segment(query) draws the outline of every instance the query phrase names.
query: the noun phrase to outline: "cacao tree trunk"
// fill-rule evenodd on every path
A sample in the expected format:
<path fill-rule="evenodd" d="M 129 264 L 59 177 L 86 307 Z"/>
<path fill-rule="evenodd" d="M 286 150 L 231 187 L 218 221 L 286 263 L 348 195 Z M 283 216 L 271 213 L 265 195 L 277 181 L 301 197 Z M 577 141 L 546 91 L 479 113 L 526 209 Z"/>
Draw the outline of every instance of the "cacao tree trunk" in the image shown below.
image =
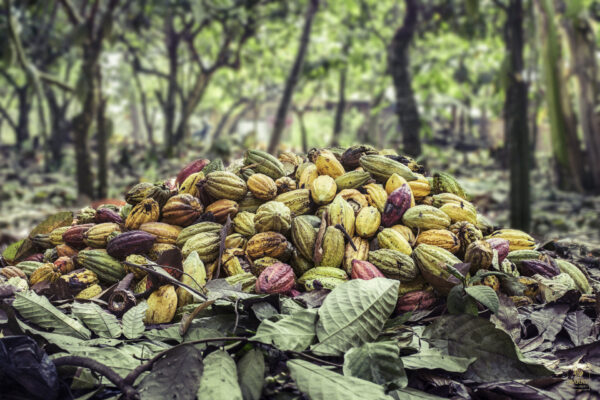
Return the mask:
<path fill-rule="evenodd" d="M 17 126 L 15 131 L 16 139 L 16 148 L 20 151 L 25 141 L 29 140 L 30 136 L 29 131 L 29 120 L 31 108 L 32 101 L 29 95 L 29 91 L 27 86 L 18 89 L 17 95 L 18 97 L 18 111 Z"/>
<path fill-rule="evenodd" d="M 168 74 L 167 93 L 164 106 L 165 114 L 164 141 L 165 151 L 166 157 L 172 157 L 174 149 L 174 137 L 176 98 L 178 66 L 178 55 L 177 50 L 179 42 L 179 37 L 175 34 L 173 24 L 173 17 L 171 13 L 166 19 L 166 43 L 168 59 Z"/>
<path fill-rule="evenodd" d="M 268 153 L 274 153 L 280 141 L 285 127 L 285 123 L 289 108 L 292 101 L 293 93 L 295 87 L 299 79 L 302 68 L 309 43 L 313 20 L 318 10 L 320 0 L 309 0 L 308 7 L 305 16 L 304 24 L 297 53 L 291 70 L 287 78 L 281 99 L 277 111 L 273 129 L 268 148 Z"/>
<path fill-rule="evenodd" d="M 530 204 L 530 161 L 531 157 L 528 127 L 528 119 L 527 108 L 528 104 L 527 91 L 527 86 L 521 77 L 524 69 L 523 54 L 524 45 L 523 26 L 523 7 L 522 0 L 510 0 L 506 10 L 507 17 L 504 30 L 505 43 L 508 56 L 507 84 L 504 107 L 505 129 L 505 136 L 508 140 L 508 154 L 510 169 L 510 221 L 511 227 L 527 231 L 530 226 L 531 215 Z"/>
<path fill-rule="evenodd" d="M 339 138 L 341 134 L 343 127 L 343 119 L 345 111 L 346 105 L 346 100 L 345 96 L 347 73 L 348 68 L 346 64 L 340 71 L 338 100 L 336 108 L 334 123 L 333 135 L 331 145 L 334 146 L 339 146 Z"/>
<path fill-rule="evenodd" d="M 389 68 L 392 78 L 396 96 L 396 111 L 400 127 L 402 132 L 403 148 L 404 153 L 417 158 L 421 153 L 421 143 L 419 134 L 420 126 L 419 112 L 411 83 L 409 49 L 417 25 L 418 11 L 418 0 L 405 0 L 406 10 L 403 25 L 397 29 L 392 39 L 388 53 L 388 60 Z"/>
<path fill-rule="evenodd" d="M 107 100 L 100 95 L 99 96 L 100 101 L 98 105 L 96 126 L 97 130 L 98 160 L 97 169 L 98 167 L 98 198 L 102 199 L 107 197 L 108 187 L 108 172 L 109 168 L 108 163 L 108 141 L 109 139 L 108 122 L 105 116 L 106 104 Z"/>

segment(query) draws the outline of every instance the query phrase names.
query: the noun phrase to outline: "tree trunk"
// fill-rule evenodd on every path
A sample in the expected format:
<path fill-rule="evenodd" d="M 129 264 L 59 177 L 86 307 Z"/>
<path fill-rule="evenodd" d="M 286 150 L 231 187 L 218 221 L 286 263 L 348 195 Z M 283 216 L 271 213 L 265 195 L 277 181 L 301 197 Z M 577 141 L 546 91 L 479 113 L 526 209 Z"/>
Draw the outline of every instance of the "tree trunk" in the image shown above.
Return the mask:
<path fill-rule="evenodd" d="M 194 111 L 202 100 L 209 82 L 212 76 L 212 73 L 207 73 L 200 71 L 198 74 L 194 85 L 186 101 L 182 106 L 183 109 L 180 121 L 174 135 L 174 144 L 176 145 L 182 142 L 185 138 L 189 137 L 189 121 Z"/>
<path fill-rule="evenodd" d="M 308 142 L 307 135 L 308 135 L 304 120 L 304 115 L 305 111 L 303 110 L 294 109 L 295 112 L 297 116 L 300 127 L 301 138 L 302 148 L 304 154 L 308 153 Z"/>
<path fill-rule="evenodd" d="M 107 149 L 109 137 L 108 124 L 105 116 L 106 104 L 107 100 L 100 95 L 99 96 L 100 101 L 98 105 L 96 126 L 97 130 L 98 162 L 97 160 L 98 176 L 98 198 L 102 199 L 107 197 L 108 187 L 108 147 Z"/>
<path fill-rule="evenodd" d="M 282 96 L 278 108 L 270 141 L 268 148 L 269 153 L 274 153 L 279 145 L 284 128 L 287 115 L 292 99 L 294 89 L 298 81 L 301 72 L 308 46 L 314 17 L 318 10 L 320 0 L 309 0 L 308 8 L 305 15 L 305 19 L 302 34 L 301 34 L 299 46 L 294 63 L 287 78 Z"/>
<path fill-rule="evenodd" d="M 175 96 L 177 88 L 178 60 L 177 47 L 178 49 L 179 39 L 174 31 L 173 24 L 173 16 L 169 15 L 166 19 L 166 43 L 168 59 L 168 73 L 167 94 L 164 105 L 165 115 L 164 140 L 165 154 L 169 157 L 173 156 L 174 144 L 175 109 Z"/>
<path fill-rule="evenodd" d="M 484 104 L 482 107 L 480 121 L 479 137 L 482 142 L 484 146 L 488 146 L 490 141 L 489 138 L 489 126 L 488 111 Z"/>
<path fill-rule="evenodd" d="M 66 101 L 62 104 L 59 104 L 56 94 L 51 88 L 46 88 L 45 93 L 50 112 L 51 128 L 49 144 L 51 156 L 51 162 L 50 169 L 57 170 L 62 165 L 63 155 L 63 147 L 67 139 L 67 133 L 69 129 L 66 114 L 68 106 L 68 101 Z"/>
<path fill-rule="evenodd" d="M 527 231 L 530 226 L 531 215 L 530 204 L 530 186 L 529 182 L 530 168 L 530 146 L 528 130 L 528 120 L 527 107 L 528 103 L 526 83 L 521 78 L 521 74 L 524 68 L 523 55 L 524 42 L 523 31 L 523 9 L 522 0 L 510 0 L 506 10 L 507 16 L 504 35 L 506 48 L 509 58 L 507 75 L 507 84 L 504 109 L 505 127 L 505 137 L 509 139 L 508 148 L 508 155 L 510 167 L 510 221 L 511 227 Z"/>
<path fill-rule="evenodd" d="M 393 37 L 388 53 L 388 58 L 389 70 L 391 74 L 396 94 L 396 111 L 402 132 L 403 146 L 403 151 L 410 156 L 416 157 L 421 154 L 421 143 L 419 134 L 420 126 L 419 114 L 414 94 L 411 83 L 409 49 L 417 25 L 418 11 L 418 0 L 405 0 L 406 10 L 403 25 L 397 29 Z"/>
<path fill-rule="evenodd" d="M 345 95 L 347 74 L 349 66 L 345 65 L 340 72 L 339 83 L 339 96 L 335 114 L 334 127 L 332 140 L 331 145 L 334 146 L 339 146 L 339 138 L 343 128 L 343 118 L 346 106 L 346 100 Z"/>
<path fill-rule="evenodd" d="M 154 127 L 153 122 L 150 117 L 148 107 L 146 94 L 142 86 L 137 72 L 134 71 L 134 79 L 136 86 L 136 88 L 140 96 L 142 115 L 144 124 L 151 153 L 155 154 L 156 150 L 156 146 L 154 138 Z"/>
<path fill-rule="evenodd" d="M 18 89 L 18 110 L 17 127 L 15 131 L 16 137 L 16 146 L 17 150 L 21 150 L 24 142 L 30 138 L 29 129 L 29 119 L 31 108 L 31 99 L 29 95 L 27 86 Z"/>
<path fill-rule="evenodd" d="M 135 97 L 131 95 L 129 103 L 129 112 L 131 120 L 131 125 L 132 131 L 131 135 L 137 148 L 139 144 L 140 140 L 140 133 L 141 129 L 140 116 L 139 110 L 135 101 Z"/>
<path fill-rule="evenodd" d="M 583 133 L 586 146 L 589 182 L 587 186 L 592 192 L 600 193 L 600 112 L 596 108 L 600 101 L 600 81 L 598 81 L 598 72 L 595 55 L 596 51 L 594 32 L 588 21 L 582 18 L 571 19 L 565 20 L 564 26 L 570 45 L 571 57 L 573 61 L 573 70 L 577 79 L 578 91 L 579 120 Z"/>

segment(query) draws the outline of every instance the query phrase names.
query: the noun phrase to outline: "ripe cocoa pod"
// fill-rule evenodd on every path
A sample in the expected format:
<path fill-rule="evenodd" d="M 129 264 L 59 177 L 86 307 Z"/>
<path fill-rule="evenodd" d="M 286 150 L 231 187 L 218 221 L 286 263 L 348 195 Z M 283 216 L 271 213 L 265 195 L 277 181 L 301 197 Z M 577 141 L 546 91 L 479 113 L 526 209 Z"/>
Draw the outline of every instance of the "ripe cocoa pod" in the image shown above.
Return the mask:
<path fill-rule="evenodd" d="M 414 234 L 412 229 L 408 227 L 403 225 L 398 224 L 393 226 L 390 228 L 398 231 L 398 232 L 402 234 L 408 243 L 413 244 L 416 242 L 416 238 Z"/>
<path fill-rule="evenodd" d="M 49 234 L 37 234 L 32 237 L 30 237 L 30 239 L 34 245 L 42 249 L 47 249 L 52 247 L 55 246 L 51 243 Z"/>
<path fill-rule="evenodd" d="M 248 272 L 243 273 L 234 275 L 224 279 L 228 284 L 232 286 L 241 285 L 242 292 L 251 293 L 255 292 L 255 288 L 257 280 L 255 276 Z"/>
<path fill-rule="evenodd" d="M 166 223 L 158 222 L 148 222 L 150 223 L 145 223 L 140 226 L 139 230 L 149 233 L 155 236 L 155 243 L 175 244 L 180 233 L 182 229 L 178 226 L 171 225 Z"/>
<path fill-rule="evenodd" d="M 509 249 L 511 252 L 515 250 L 532 250 L 535 246 L 535 239 L 528 234 L 522 231 L 514 229 L 503 229 L 492 232 L 489 238 L 500 238 L 505 239 L 509 241 Z"/>
<path fill-rule="evenodd" d="M 291 218 L 291 210 L 283 203 L 276 201 L 269 201 L 260 206 L 257 210 L 254 219 L 254 227 L 257 232 L 263 232 L 272 231 L 281 233 L 285 233 L 290 229 L 292 216 Z"/>
<path fill-rule="evenodd" d="M 232 221 L 233 225 L 234 231 L 246 237 L 252 237 L 256 232 L 255 228 L 254 221 L 255 214 L 245 211 L 241 212 L 238 212 L 236 216 Z"/>
<path fill-rule="evenodd" d="M 501 264 L 505 259 L 509 253 L 509 241 L 505 239 L 497 238 L 493 238 L 485 240 L 491 245 L 493 250 L 496 250 L 498 254 L 498 263 Z"/>
<path fill-rule="evenodd" d="M 237 233 L 234 233 L 225 237 L 225 247 L 228 248 L 239 248 L 243 249 L 245 248 L 247 243 L 247 239 L 243 236 Z"/>
<path fill-rule="evenodd" d="M 90 247 L 97 248 L 105 248 L 109 237 L 113 232 L 121 232 L 121 229 L 119 225 L 114 223 L 101 223 L 103 224 L 98 224 L 91 227 L 83 233 L 83 239 L 86 245 Z"/>
<path fill-rule="evenodd" d="M 90 223 L 86 224 L 75 225 L 70 227 L 63 233 L 62 238 L 64 243 L 74 248 L 79 249 L 83 248 L 87 245 L 84 241 L 84 234 L 95 224 Z"/>
<path fill-rule="evenodd" d="M 321 175 L 315 179 L 312 183 L 310 187 L 311 196 L 313 200 L 316 204 L 327 204 L 331 202 L 334 198 L 337 190 L 337 187 L 333 178 L 327 175 Z"/>
<path fill-rule="evenodd" d="M 127 256 L 125 260 L 126 262 L 131 263 L 138 265 L 151 264 L 155 264 L 150 260 L 142 255 L 136 254 L 132 254 Z M 127 273 L 133 273 L 136 280 L 140 280 L 144 278 L 147 274 L 147 272 L 141 269 L 126 263 L 124 263 L 124 268 Z"/>
<path fill-rule="evenodd" d="M 314 249 L 317 233 L 307 216 L 298 216 L 292 220 L 291 227 L 291 235 L 292 241 L 299 253 L 305 258 L 309 260 L 312 260 L 314 253 Z"/>
<path fill-rule="evenodd" d="M 277 179 L 285 175 L 283 164 L 276 158 L 270 154 L 259 150 L 247 150 L 245 154 L 244 165 L 252 165 L 252 169 L 257 173 L 261 173 L 266 175 L 273 179 Z"/>
<path fill-rule="evenodd" d="M 440 207 L 440 210 L 447 214 L 450 218 L 452 223 L 463 221 L 469 222 L 476 225 L 477 219 L 476 213 L 469 208 L 459 205 L 452 203 L 448 203 Z"/>
<path fill-rule="evenodd" d="M 271 257 L 281 259 L 285 257 L 288 250 L 288 243 L 286 239 L 282 234 L 275 232 L 263 232 L 255 235 L 247 242 L 246 251 L 250 258 L 255 259 L 265 257 Z"/>
<path fill-rule="evenodd" d="M 292 216 L 297 216 L 307 214 L 311 209 L 311 202 L 310 200 L 311 194 L 309 189 L 297 189 L 279 195 L 273 200 L 280 202 L 284 204 L 290 209 Z"/>
<path fill-rule="evenodd" d="M 410 281 L 416 278 L 418 273 L 418 270 L 412 258 L 409 256 L 397 250 L 385 249 L 379 249 L 381 250 L 370 251 L 367 260 L 377 267 L 387 278 L 394 279 L 404 282 Z"/>
<path fill-rule="evenodd" d="M 525 260 L 520 263 L 519 270 L 522 276 L 531 277 L 537 274 L 541 275 L 545 277 L 552 277 L 560 274 L 560 269 L 555 265 L 538 260 Z"/>
<path fill-rule="evenodd" d="M 123 220 L 120 214 L 112 209 L 106 208 L 100 208 L 96 210 L 95 219 L 94 218 L 95 223 L 112 223 L 123 224 Z"/>
<path fill-rule="evenodd" d="M 346 281 L 348 277 L 345 272 L 341 269 L 333 267 L 316 267 L 307 271 L 298 279 L 298 283 L 304 286 L 306 290 L 310 291 L 320 289 L 333 289 L 338 285 Z"/>
<path fill-rule="evenodd" d="M 351 273 L 353 260 L 367 260 L 369 252 L 369 241 L 360 237 L 353 237 L 352 241 L 356 247 L 356 251 L 352 246 L 351 243 L 347 243 L 344 254 L 343 265 L 344 269 L 348 275 Z"/>
<path fill-rule="evenodd" d="M 203 232 L 195 235 L 186 241 L 182 249 L 182 253 L 184 257 L 188 257 L 191 252 L 196 251 L 201 259 L 204 263 L 209 263 L 217 259 L 219 253 L 220 237 L 218 233 L 212 232 Z"/>
<path fill-rule="evenodd" d="M 363 188 L 366 192 L 366 198 L 369 205 L 376 207 L 379 212 L 383 213 L 385 209 L 385 203 L 386 205 L 388 195 L 384 188 L 380 184 L 371 183 L 363 186 Z"/>
<path fill-rule="evenodd" d="M 325 175 L 329 176 L 334 179 L 335 179 L 343 175 L 345 171 L 342 165 L 331 151 L 323 149 L 319 151 L 316 157 L 315 162 L 319 175 Z"/>
<path fill-rule="evenodd" d="M 377 236 L 378 243 L 380 248 L 385 249 L 397 250 L 407 255 L 411 255 L 412 251 L 411 245 L 409 244 L 401 233 L 396 230 L 389 228 L 384 228 Z"/>
<path fill-rule="evenodd" d="M 55 271 L 59 272 L 62 276 L 62 274 L 66 274 L 72 272 L 74 269 L 74 263 L 71 257 L 60 257 L 53 263 Z"/>
<path fill-rule="evenodd" d="M 298 188 L 296 181 L 289 177 L 282 177 L 278 179 L 275 182 L 277 189 L 277 194 L 280 194 L 285 193 L 294 190 Z"/>
<path fill-rule="evenodd" d="M 0 275 L 7 279 L 9 279 L 15 277 L 21 278 L 27 280 L 27 276 L 22 270 L 17 267 L 13 266 L 7 266 L 5 267 L 0 269 Z"/>
<path fill-rule="evenodd" d="M 357 189 L 369 181 L 371 177 L 369 173 L 365 171 L 357 171 L 353 171 L 347 172 L 342 175 L 338 176 L 335 180 L 336 185 L 338 190 L 349 189 Z"/>
<path fill-rule="evenodd" d="M 102 287 L 97 284 L 93 284 L 88 287 L 80 291 L 75 297 L 75 299 L 86 300 L 92 299 L 93 298 L 97 296 L 101 293 L 102 293 Z"/>
<path fill-rule="evenodd" d="M 23 271 L 24 274 L 29 277 L 35 270 L 44 265 L 44 263 L 37 261 L 23 261 L 19 263 L 16 266 L 19 270 Z"/>
<path fill-rule="evenodd" d="M 209 160 L 203 159 L 198 159 L 189 163 L 181 169 L 177 176 L 175 181 L 175 185 L 179 187 L 191 174 L 200 172 L 209 162 Z"/>
<path fill-rule="evenodd" d="M 417 179 L 412 181 L 408 181 L 408 184 L 415 199 L 415 200 L 419 201 L 429 195 L 431 190 L 428 179 L 423 176 L 419 174 L 415 174 Z"/>
<path fill-rule="evenodd" d="M 205 176 L 204 172 L 200 171 L 201 172 L 192 173 L 180 184 L 178 192 L 180 194 L 189 194 L 195 197 L 200 198 L 201 194 L 199 186 L 200 182 L 204 180 Z"/>
<path fill-rule="evenodd" d="M 380 271 L 371 263 L 367 261 L 360 260 L 354 259 L 352 263 L 351 279 L 359 279 L 368 280 L 379 277 L 385 277 L 385 275 Z"/>
<path fill-rule="evenodd" d="M 228 171 L 215 171 L 206 175 L 206 182 L 205 189 L 209 195 L 216 199 L 241 200 L 246 194 L 248 189 L 245 181 L 233 173 Z"/>
<path fill-rule="evenodd" d="M 413 250 L 413 256 L 419 269 L 427 282 L 433 286 L 437 291 L 446 296 L 452 287 L 459 283 L 458 279 L 451 275 L 446 268 L 447 265 L 454 266 L 462 262 L 450 252 L 439 247 L 425 244 L 420 244 Z"/>
<path fill-rule="evenodd" d="M 437 171 L 433 176 L 433 182 L 432 189 L 434 194 L 445 193 L 449 193 L 454 194 L 468 201 L 468 196 L 458 181 L 450 174 Z"/>
<path fill-rule="evenodd" d="M 383 213 L 381 219 L 383 226 L 390 227 L 397 224 L 401 221 L 404 214 L 411 206 L 414 201 L 409 187 L 407 184 L 403 184 L 397 189 L 390 193 L 385 204 Z"/>
<path fill-rule="evenodd" d="M 399 175 L 395 173 L 390 176 L 386 182 L 385 187 L 386 193 L 390 194 L 395 190 L 399 188 L 404 184 L 408 184 L 408 182 L 404 178 Z M 414 199 L 413 197 L 413 201 L 414 203 Z M 412 192 L 411 195 L 412 197 Z"/>
<path fill-rule="evenodd" d="M 281 262 L 277 259 L 272 257 L 264 257 L 254 260 L 250 266 L 252 274 L 257 277 L 268 267 L 276 263 Z"/>
<path fill-rule="evenodd" d="M 213 222 L 205 221 L 187 227 L 182 229 L 179 234 L 176 241 L 176 245 L 179 247 L 183 247 L 188 240 L 192 237 L 200 233 L 219 233 L 223 225 Z"/>
<path fill-rule="evenodd" d="M 463 255 L 468 246 L 473 242 L 484 239 L 482 233 L 475 225 L 465 221 L 461 221 L 451 225 L 448 229 L 458 237 L 460 244 L 460 249 L 459 253 Z"/>
<path fill-rule="evenodd" d="M 57 246 L 64 243 L 63 236 L 64 233 L 72 227 L 68 226 L 63 226 L 65 227 L 60 227 L 55 229 L 50 232 L 49 236 L 49 240 L 52 246 Z"/>
<path fill-rule="evenodd" d="M 369 203 L 365 195 L 364 195 L 355 189 L 344 189 L 339 192 L 337 196 L 344 198 L 351 206 L 354 210 L 356 215 L 362 208 L 369 206 Z"/>
<path fill-rule="evenodd" d="M 212 213 L 214 217 L 216 222 L 223 223 L 227 220 L 228 215 L 232 220 L 237 213 L 239 207 L 237 203 L 233 200 L 221 199 L 207 206 L 205 210 L 208 214 L 208 212 Z"/>
<path fill-rule="evenodd" d="M 318 265 L 319 266 L 340 268 L 344 255 L 344 237 L 341 231 L 332 226 L 328 226 L 323 237 L 322 246 L 322 257 Z"/>
<path fill-rule="evenodd" d="M 221 260 L 221 264 L 225 272 L 228 276 L 232 276 L 244 273 L 251 268 L 245 259 L 244 260 L 245 255 L 244 250 L 240 248 L 227 248 L 223 253 Z"/>
<path fill-rule="evenodd" d="M 89 270 L 85 269 L 80 269 L 61 276 L 60 279 L 64 281 L 68 284 L 69 288 L 75 291 L 78 290 L 82 290 L 87 287 L 91 285 L 98 284 L 99 281 L 97 275 L 93 272 Z"/>
<path fill-rule="evenodd" d="M 310 188 L 313 181 L 319 176 L 316 165 L 310 162 L 301 165 L 298 169 L 297 180 L 298 178 L 298 187 L 302 189 Z"/>
<path fill-rule="evenodd" d="M 143 224 L 149 222 L 157 222 L 160 214 L 159 205 L 155 200 L 150 198 L 146 198 L 133 207 L 131 211 L 127 217 L 125 221 L 125 225 L 126 229 L 131 230 L 137 230 Z"/>
<path fill-rule="evenodd" d="M 248 178 L 247 183 L 248 188 L 256 198 L 267 201 L 273 199 L 277 194 L 277 186 L 274 180 L 268 176 L 263 174 L 258 173 L 254 174 Z"/>
<path fill-rule="evenodd" d="M 125 198 L 126 202 L 132 205 L 136 205 L 148 197 L 148 194 L 154 185 L 149 182 L 142 182 L 135 185 L 125 194 Z"/>
<path fill-rule="evenodd" d="M 449 251 L 454 254 L 460 249 L 460 242 L 457 236 L 448 230 L 434 229 L 432 230 L 428 230 L 420 233 L 416 240 L 417 245 L 423 243 L 440 247 Z"/>
<path fill-rule="evenodd" d="M 328 209 L 327 220 L 329 225 L 342 225 L 350 236 L 354 235 L 355 225 L 355 215 L 354 210 L 346 200 L 339 196 L 336 196 L 332 203 L 329 205 Z"/>
<path fill-rule="evenodd" d="M 426 205 L 418 205 L 408 209 L 404 214 L 402 220 L 403 224 L 411 228 L 424 230 L 433 229 L 444 229 L 449 227 L 451 221 L 449 216 L 444 212 L 434 207 Z"/>
<path fill-rule="evenodd" d="M 441 193 L 432 196 L 432 205 L 439 208 L 447 204 L 454 204 L 469 211 L 470 214 L 476 214 L 476 209 L 473 204 L 469 202 L 461 197 L 451 193 Z"/>
<path fill-rule="evenodd" d="M 429 309 L 433 307 L 437 301 L 437 299 L 433 292 L 425 290 L 419 290 L 421 291 L 416 291 L 405 294 L 398 299 L 396 307 L 396 312 L 400 314 L 403 313 Z"/>
<path fill-rule="evenodd" d="M 416 180 L 416 177 L 412 171 L 404 164 L 382 155 L 363 155 L 359 161 L 360 166 L 366 171 L 370 173 L 378 182 L 385 183 L 394 172 L 408 181 Z"/>
<path fill-rule="evenodd" d="M 126 274 L 122 264 L 103 250 L 83 250 L 78 253 L 76 260 L 77 264 L 95 273 L 100 281 L 110 284 L 120 281 Z"/>
<path fill-rule="evenodd" d="M 556 260 L 557 265 L 562 273 L 568 274 L 573 280 L 579 291 L 583 294 L 588 294 L 592 293 L 592 289 L 586 276 L 577 266 L 565 260 L 557 259 Z"/>
<path fill-rule="evenodd" d="M 54 282 L 60 278 L 60 272 L 54 270 L 54 264 L 47 263 L 42 265 L 42 266 L 38 268 L 30 275 L 29 280 L 30 285 L 34 285 L 41 282 L 50 282 L 50 283 Z"/>
<path fill-rule="evenodd" d="M 513 251 L 509 251 L 507 258 L 510 262 L 514 263 L 517 267 L 520 266 L 521 262 L 527 260 L 540 260 L 543 254 L 535 250 L 515 250 Z"/>
<path fill-rule="evenodd" d="M 180 194 L 172 197 L 168 200 L 162 209 L 162 222 L 173 225 L 182 226 L 189 226 L 199 218 L 203 211 L 203 206 L 197 198 L 189 194 Z"/>
<path fill-rule="evenodd" d="M 261 273 L 256 282 L 256 293 L 266 293 L 270 294 L 285 293 L 292 289 L 295 284 L 295 277 L 292 268 L 287 264 L 279 262 L 268 267 Z"/>
<path fill-rule="evenodd" d="M 489 269 L 492 264 L 493 254 L 493 250 L 491 244 L 486 241 L 482 240 L 478 240 L 470 244 L 467 248 L 465 254 L 464 261 L 471 264 L 470 270 L 472 274 L 473 273 L 480 269 Z"/>
<path fill-rule="evenodd" d="M 107 243 L 107 253 L 114 258 L 121 260 L 132 254 L 143 254 L 148 252 L 154 243 L 156 238 L 154 235 L 144 231 L 138 230 L 130 231 L 118 235 Z"/>
<path fill-rule="evenodd" d="M 355 226 L 356 233 L 363 238 L 369 238 L 373 236 L 377 231 L 380 225 L 381 221 L 381 216 L 378 210 L 375 207 L 369 206 L 361 209 L 356 217 Z"/>
<path fill-rule="evenodd" d="M 176 313 L 177 305 L 177 295 L 173 285 L 165 285 L 161 286 L 151 294 L 147 301 L 148 306 L 144 320 L 145 324 L 162 324 L 171 322 Z"/>
<path fill-rule="evenodd" d="M 374 154 L 378 154 L 377 150 L 373 147 L 368 145 L 354 145 L 345 150 L 341 157 L 341 162 L 345 169 L 349 171 L 355 169 L 359 166 L 359 162 L 360 158 L 364 155 Z"/>

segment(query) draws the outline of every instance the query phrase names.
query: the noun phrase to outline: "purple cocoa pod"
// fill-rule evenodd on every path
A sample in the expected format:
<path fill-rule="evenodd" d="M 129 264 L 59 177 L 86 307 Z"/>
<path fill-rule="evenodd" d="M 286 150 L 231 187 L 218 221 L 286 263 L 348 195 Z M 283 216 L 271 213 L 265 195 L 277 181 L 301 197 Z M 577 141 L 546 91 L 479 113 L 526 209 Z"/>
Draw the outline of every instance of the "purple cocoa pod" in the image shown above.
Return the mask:
<path fill-rule="evenodd" d="M 114 258 L 121 260 L 132 254 L 143 254 L 148 252 L 154 243 L 156 236 L 144 231 L 136 230 L 119 234 L 108 242 L 107 247 L 107 253 Z"/>
<path fill-rule="evenodd" d="M 406 184 L 402 184 L 399 188 L 395 190 L 388 196 L 381 219 L 383 226 L 390 227 L 400 222 L 405 212 L 410 208 L 412 199 L 410 187 Z"/>
<path fill-rule="evenodd" d="M 536 274 L 538 274 L 549 278 L 560 274 L 560 271 L 558 267 L 542 261 L 536 260 L 526 260 L 521 262 L 519 268 L 522 275 L 530 277 Z"/>
<path fill-rule="evenodd" d="M 96 211 L 95 220 L 96 223 L 113 223 L 122 224 L 123 221 L 120 215 L 115 211 L 108 208 L 101 208 Z"/>
<path fill-rule="evenodd" d="M 496 250 L 498 254 L 498 263 L 502 263 L 504 259 L 505 259 L 509 252 L 509 246 L 510 242 L 508 240 L 500 238 L 491 238 L 486 240 L 491 246 L 493 250 Z"/>

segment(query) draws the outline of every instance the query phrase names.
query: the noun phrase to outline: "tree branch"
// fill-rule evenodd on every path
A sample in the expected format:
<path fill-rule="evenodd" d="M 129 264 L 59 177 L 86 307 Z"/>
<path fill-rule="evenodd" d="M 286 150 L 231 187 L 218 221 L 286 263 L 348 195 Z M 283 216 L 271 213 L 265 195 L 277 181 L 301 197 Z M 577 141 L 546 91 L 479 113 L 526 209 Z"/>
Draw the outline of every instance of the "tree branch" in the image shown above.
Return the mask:
<path fill-rule="evenodd" d="M 508 9 L 508 6 L 505 4 L 500 1 L 502 0 L 492 0 L 494 4 L 495 4 L 499 7 L 505 11 Z"/>
<path fill-rule="evenodd" d="M 73 25 L 77 26 L 84 22 L 82 17 L 71 2 L 70 0 L 59 0 L 66 12 L 68 18 Z"/>

